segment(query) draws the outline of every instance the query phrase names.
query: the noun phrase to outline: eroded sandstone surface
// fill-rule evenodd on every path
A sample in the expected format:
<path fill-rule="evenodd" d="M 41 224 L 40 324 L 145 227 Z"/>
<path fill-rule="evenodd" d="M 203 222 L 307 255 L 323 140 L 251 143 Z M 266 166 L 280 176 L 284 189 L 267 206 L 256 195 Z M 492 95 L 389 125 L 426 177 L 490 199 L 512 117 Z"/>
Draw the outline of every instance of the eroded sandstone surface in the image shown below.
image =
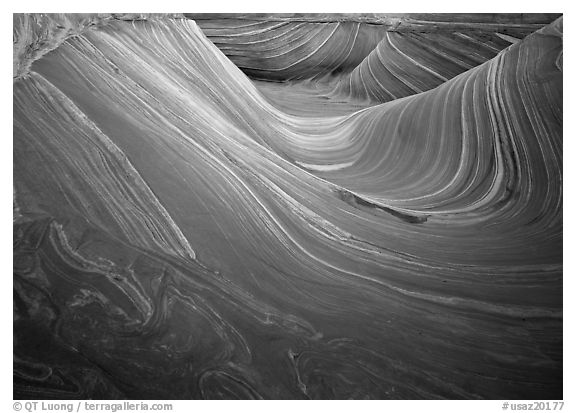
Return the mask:
<path fill-rule="evenodd" d="M 544 399 L 562 399 L 562 16 L 496 15 L 488 20 L 469 15 L 219 15 L 14 15 L 14 219 L 14 398 L 65 398 L 209 398 Z"/>

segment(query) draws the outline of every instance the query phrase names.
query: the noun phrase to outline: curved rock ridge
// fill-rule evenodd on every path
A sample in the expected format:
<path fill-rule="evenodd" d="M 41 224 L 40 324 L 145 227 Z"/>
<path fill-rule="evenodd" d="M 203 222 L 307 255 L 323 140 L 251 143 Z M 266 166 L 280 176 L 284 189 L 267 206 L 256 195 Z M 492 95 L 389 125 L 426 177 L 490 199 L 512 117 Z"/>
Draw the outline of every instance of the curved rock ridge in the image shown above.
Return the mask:
<path fill-rule="evenodd" d="M 190 19 L 115 19 L 67 38 L 35 60 L 14 82 L 14 398 L 255 399 L 437 399 L 562 399 L 562 18 L 519 41 L 492 58 L 428 91 L 380 104 L 362 103 L 342 95 L 315 94 L 312 82 L 270 88 L 248 78 Z M 254 22 L 258 30 L 278 22 Z M 418 72 L 406 63 L 406 77 Z M 314 43 L 312 34 L 301 45 Z M 358 21 L 333 26 L 354 26 Z"/>
<path fill-rule="evenodd" d="M 511 14 L 505 15 L 450 15 L 363 14 L 353 15 L 201 15 L 187 15 L 196 19 L 208 38 L 251 78 L 276 81 L 289 81 L 322 78 L 326 81 L 337 82 L 336 92 L 347 94 L 355 98 L 385 102 L 431 89 L 454 77 L 492 58 L 500 51 L 558 17 L 554 15 Z"/>
<path fill-rule="evenodd" d="M 562 19 L 500 53 L 497 57 L 445 83 L 431 91 L 362 110 L 346 117 L 304 127 L 299 130 L 308 134 L 321 130 L 313 143 L 307 135 L 294 142 L 293 148 L 283 147 L 285 152 L 323 177 L 348 189 L 370 194 L 386 202 L 432 213 L 455 213 L 479 210 L 482 204 L 493 206 L 495 201 L 503 200 L 526 205 L 540 202 L 561 204 L 562 83 Z M 531 189 L 535 182 L 541 182 L 548 195 L 538 194 Z M 535 170 L 533 165 L 542 165 L 543 170 Z M 458 208 L 448 208 L 448 202 Z"/>
<path fill-rule="evenodd" d="M 510 45 L 514 38 L 510 36 L 501 39 L 497 33 L 475 32 L 467 32 L 427 33 L 407 32 L 388 32 L 376 47 L 350 75 L 340 80 L 337 91 L 347 93 L 355 97 L 385 102 L 429 90 L 466 71 L 493 58 L 497 53 Z"/>
<path fill-rule="evenodd" d="M 215 45 L 221 50 L 241 69 L 252 78 L 267 80 L 281 81 L 307 79 L 350 71 L 360 63 L 375 48 L 386 32 L 386 26 L 364 24 L 354 21 L 320 22 L 297 21 L 287 20 L 273 21 L 223 19 L 215 20 L 200 20 L 202 30 Z"/>

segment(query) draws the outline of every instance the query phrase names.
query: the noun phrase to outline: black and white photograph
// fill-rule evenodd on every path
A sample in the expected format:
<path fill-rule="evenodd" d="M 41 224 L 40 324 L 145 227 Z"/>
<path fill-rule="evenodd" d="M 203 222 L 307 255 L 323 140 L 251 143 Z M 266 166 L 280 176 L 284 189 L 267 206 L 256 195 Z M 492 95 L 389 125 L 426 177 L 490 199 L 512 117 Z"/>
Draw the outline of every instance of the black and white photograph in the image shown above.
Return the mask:
<path fill-rule="evenodd" d="M 395 13 L 375 12 L 179 13 L 196 9 L 192 2 L 176 13 L 13 13 L 12 154 L 12 191 L 13 341 L 12 399 L 3 411 L 105 411 L 171 410 L 167 400 L 499 400 L 488 411 L 534 410 L 565 411 L 563 265 L 563 9 L 555 13 Z"/>

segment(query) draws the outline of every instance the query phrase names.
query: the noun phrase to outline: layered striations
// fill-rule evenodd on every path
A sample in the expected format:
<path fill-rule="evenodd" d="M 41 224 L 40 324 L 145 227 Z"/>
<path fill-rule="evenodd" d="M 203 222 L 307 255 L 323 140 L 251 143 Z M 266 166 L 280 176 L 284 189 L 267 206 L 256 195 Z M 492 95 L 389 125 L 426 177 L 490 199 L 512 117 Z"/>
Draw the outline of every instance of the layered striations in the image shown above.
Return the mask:
<path fill-rule="evenodd" d="M 357 18 L 309 29 L 281 18 L 225 27 L 220 19 L 200 23 L 211 40 L 221 34 L 220 51 L 191 19 L 158 17 L 119 20 L 107 17 L 91 29 L 63 36 L 49 53 L 15 53 L 14 124 L 14 396 L 18 398 L 285 398 L 427 398 L 562 399 L 562 18 L 514 43 L 499 38 L 388 31 L 385 25 L 367 28 Z M 273 87 L 249 80 L 265 72 L 267 80 L 334 77 L 325 94 L 314 94 L 313 82 Z M 467 60 L 448 51 L 480 39 L 483 45 Z M 250 42 L 254 32 L 261 52 L 233 57 L 232 48 Z M 272 53 L 274 32 L 292 38 Z M 380 105 L 354 100 L 356 96 L 387 102 Z M 249 67 L 253 59 L 263 59 L 263 66 Z M 14 38 L 19 50 L 28 42 Z M 310 51 L 331 49 L 326 55 Z"/>
<path fill-rule="evenodd" d="M 500 15 L 480 14 L 473 15 L 445 14 L 412 14 L 304 15 L 287 14 L 270 16 L 252 15 L 213 15 L 191 14 L 209 38 L 241 69 L 251 78 L 278 81 L 287 81 L 302 79 L 319 79 L 332 84 L 337 95 L 348 94 L 355 98 L 384 102 L 429 90 L 458 75 L 492 58 L 500 51 L 553 20 L 558 15 L 504 14 Z"/>

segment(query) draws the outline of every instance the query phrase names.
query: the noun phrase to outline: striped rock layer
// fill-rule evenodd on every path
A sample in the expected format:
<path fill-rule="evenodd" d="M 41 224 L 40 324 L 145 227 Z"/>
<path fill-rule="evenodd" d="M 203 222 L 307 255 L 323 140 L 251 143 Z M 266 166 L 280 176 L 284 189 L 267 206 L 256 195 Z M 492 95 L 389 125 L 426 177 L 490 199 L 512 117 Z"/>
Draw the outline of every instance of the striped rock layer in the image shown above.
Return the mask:
<path fill-rule="evenodd" d="M 553 20 L 558 15 L 457 15 L 372 15 L 341 16 L 337 15 L 274 15 L 272 19 L 268 16 L 252 15 L 215 15 L 191 14 L 211 41 L 218 47 L 243 71 L 252 78 L 276 81 L 286 81 L 321 78 L 335 85 L 335 92 L 348 94 L 354 98 L 385 102 L 429 90 L 458 75 L 492 58 L 500 51 Z"/>
<path fill-rule="evenodd" d="M 175 399 L 186 398 L 299 399 L 354 398 L 401 399 L 430 398 L 561 399 L 562 390 L 562 18 L 527 36 L 485 62 L 452 77 L 434 89 L 381 104 L 358 105 L 346 94 L 318 97 L 306 86 L 257 87 L 190 19 L 173 17 L 99 18 L 97 22 L 60 37 L 55 48 L 38 54 L 15 40 L 14 121 L 14 398 L 105 398 Z M 403 40 L 416 45 L 420 34 L 385 34 L 380 44 L 392 48 Z M 18 39 L 39 38 L 32 27 L 40 18 L 34 15 L 16 30 Z"/>

